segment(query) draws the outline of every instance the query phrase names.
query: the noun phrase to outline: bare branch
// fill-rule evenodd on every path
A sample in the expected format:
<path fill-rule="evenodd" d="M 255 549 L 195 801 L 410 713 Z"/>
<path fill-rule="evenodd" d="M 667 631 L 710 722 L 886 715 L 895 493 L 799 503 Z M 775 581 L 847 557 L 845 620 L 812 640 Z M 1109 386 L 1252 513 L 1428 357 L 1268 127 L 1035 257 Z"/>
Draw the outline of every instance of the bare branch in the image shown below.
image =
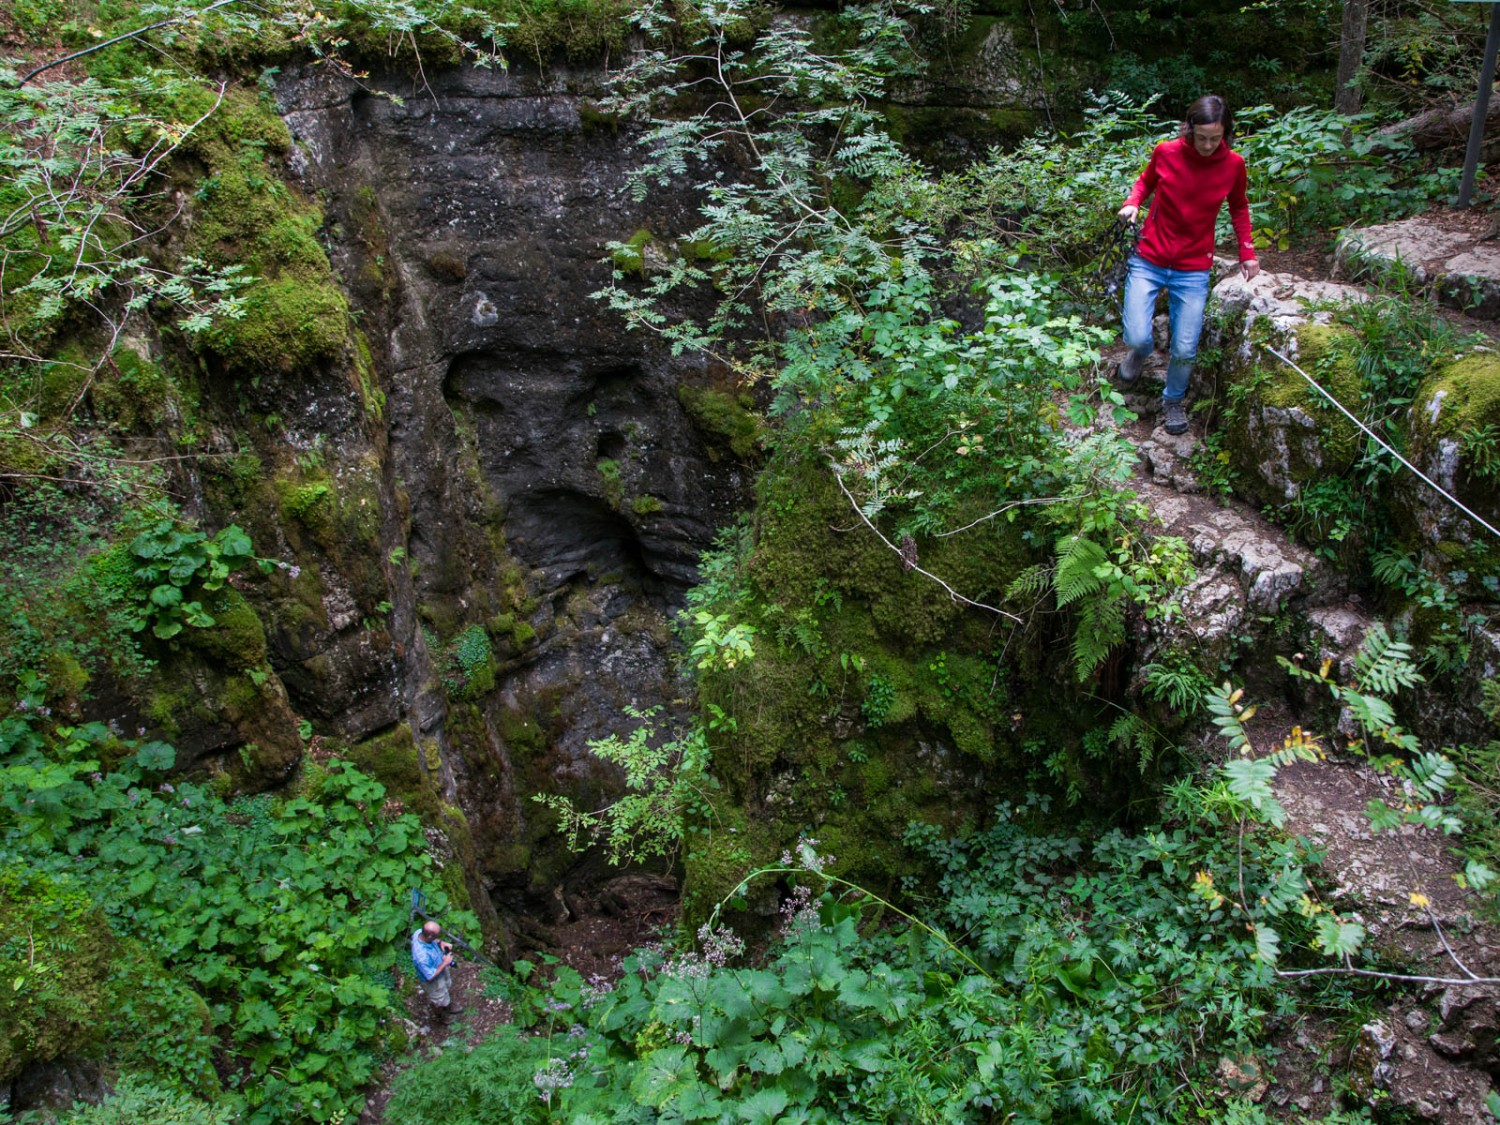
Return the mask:
<path fill-rule="evenodd" d="M 993 613 L 1019 624 L 1024 623 L 1022 618 L 1005 610 L 968 598 L 960 594 L 939 577 L 913 563 L 909 568 L 935 582 L 945 590 L 954 601 Z M 865 514 L 856 499 L 845 485 L 838 465 L 832 464 L 832 472 L 839 487 L 862 522 L 891 550 L 906 563 L 906 558 L 900 546 L 891 542 Z"/>
<path fill-rule="evenodd" d="M 206 8 L 186 13 L 139 28 L 71 53 L 36 68 L 20 79 L 17 87 L 24 86 L 38 75 L 74 60 L 116 44 L 168 26 L 198 18 L 214 10 L 240 1 L 238 0 L 218 0 Z"/>

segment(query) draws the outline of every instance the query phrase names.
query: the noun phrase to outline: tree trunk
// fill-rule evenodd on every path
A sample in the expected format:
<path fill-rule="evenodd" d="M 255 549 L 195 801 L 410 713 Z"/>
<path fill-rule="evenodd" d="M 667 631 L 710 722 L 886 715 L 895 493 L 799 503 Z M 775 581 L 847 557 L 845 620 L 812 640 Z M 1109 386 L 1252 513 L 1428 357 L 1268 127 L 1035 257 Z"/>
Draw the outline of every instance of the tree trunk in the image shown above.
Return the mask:
<path fill-rule="evenodd" d="M 1467 103 L 1456 108 L 1438 108 L 1383 128 L 1379 131 L 1381 135 L 1405 136 L 1418 151 L 1425 151 L 1449 148 L 1462 150 L 1466 144 L 1473 113 L 1473 103 Z M 1488 164 L 1500 156 L 1500 98 L 1491 100 L 1486 117 L 1486 133 L 1481 152 L 1481 159 Z"/>
<path fill-rule="evenodd" d="M 1354 80 L 1362 61 L 1365 48 L 1368 8 L 1368 0 L 1343 0 L 1341 33 L 1334 108 L 1339 114 L 1352 115 L 1358 112 L 1363 92 Z"/>

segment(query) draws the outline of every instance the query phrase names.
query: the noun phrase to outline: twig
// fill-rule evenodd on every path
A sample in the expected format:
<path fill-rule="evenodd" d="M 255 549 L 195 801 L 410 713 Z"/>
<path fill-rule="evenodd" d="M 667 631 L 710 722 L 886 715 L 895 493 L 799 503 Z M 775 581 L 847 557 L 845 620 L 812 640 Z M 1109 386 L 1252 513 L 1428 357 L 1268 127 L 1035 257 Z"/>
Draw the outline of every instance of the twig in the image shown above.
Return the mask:
<path fill-rule="evenodd" d="M 979 518 L 966 525 L 955 530 L 936 534 L 934 538 L 943 538 L 953 536 L 1000 515 L 1014 508 L 1034 504 L 1048 504 L 1063 501 L 1066 497 L 1048 497 L 1023 500 L 1010 503 L 1000 509 Z"/>
<path fill-rule="evenodd" d="M 1018 624 L 1024 624 L 1022 618 L 1005 610 L 968 598 L 960 594 L 939 577 L 917 565 L 912 565 L 910 569 L 934 581 L 946 591 L 954 601 L 985 610 L 1008 619 Z M 845 485 L 838 465 L 832 465 L 833 474 L 840 489 L 865 525 L 890 549 L 900 557 L 905 558 L 899 546 L 891 542 L 865 514 L 852 494 Z"/>

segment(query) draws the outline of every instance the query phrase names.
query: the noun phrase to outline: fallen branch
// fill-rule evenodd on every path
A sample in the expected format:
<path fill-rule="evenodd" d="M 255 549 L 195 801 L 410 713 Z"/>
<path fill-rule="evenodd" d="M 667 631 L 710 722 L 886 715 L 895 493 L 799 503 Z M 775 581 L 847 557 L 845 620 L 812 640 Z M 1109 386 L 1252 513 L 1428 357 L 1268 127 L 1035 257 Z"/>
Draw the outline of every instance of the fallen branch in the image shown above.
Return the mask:
<path fill-rule="evenodd" d="M 1467 103 L 1457 107 L 1440 107 L 1379 129 L 1377 136 L 1405 138 L 1418 151 L 1427 151 L 1448 148 L 1461 149 L 1466 145 L 1473 117 L 1473 103 Z M 1482 158 L 1488 162 L 1500 153 L 1500 136 L 1496 127 L 1500 125 L 1500 100 L 1493 100 L 1490 105 L 1485 120 L 1487 138 L 1482 151 Z"/>

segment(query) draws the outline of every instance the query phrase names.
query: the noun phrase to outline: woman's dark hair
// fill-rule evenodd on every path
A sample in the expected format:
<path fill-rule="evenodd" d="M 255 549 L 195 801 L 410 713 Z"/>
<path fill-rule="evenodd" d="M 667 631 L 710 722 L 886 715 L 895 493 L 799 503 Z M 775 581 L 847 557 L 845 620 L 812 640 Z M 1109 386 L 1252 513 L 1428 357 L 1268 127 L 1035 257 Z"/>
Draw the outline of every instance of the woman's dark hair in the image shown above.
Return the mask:
<path fill-rule="evenodd" d="M 1233 118 L 1227 103 L 1222 97 L 1215 95 L 1204 95 L 1191 104 L 1182 123 L 1180 135 L 1185 138 L 1189 136 L 1195 126 L 1223 123 L 1224 128 L 1224 143 L 1231 146 L 1233 137 Z"/>

